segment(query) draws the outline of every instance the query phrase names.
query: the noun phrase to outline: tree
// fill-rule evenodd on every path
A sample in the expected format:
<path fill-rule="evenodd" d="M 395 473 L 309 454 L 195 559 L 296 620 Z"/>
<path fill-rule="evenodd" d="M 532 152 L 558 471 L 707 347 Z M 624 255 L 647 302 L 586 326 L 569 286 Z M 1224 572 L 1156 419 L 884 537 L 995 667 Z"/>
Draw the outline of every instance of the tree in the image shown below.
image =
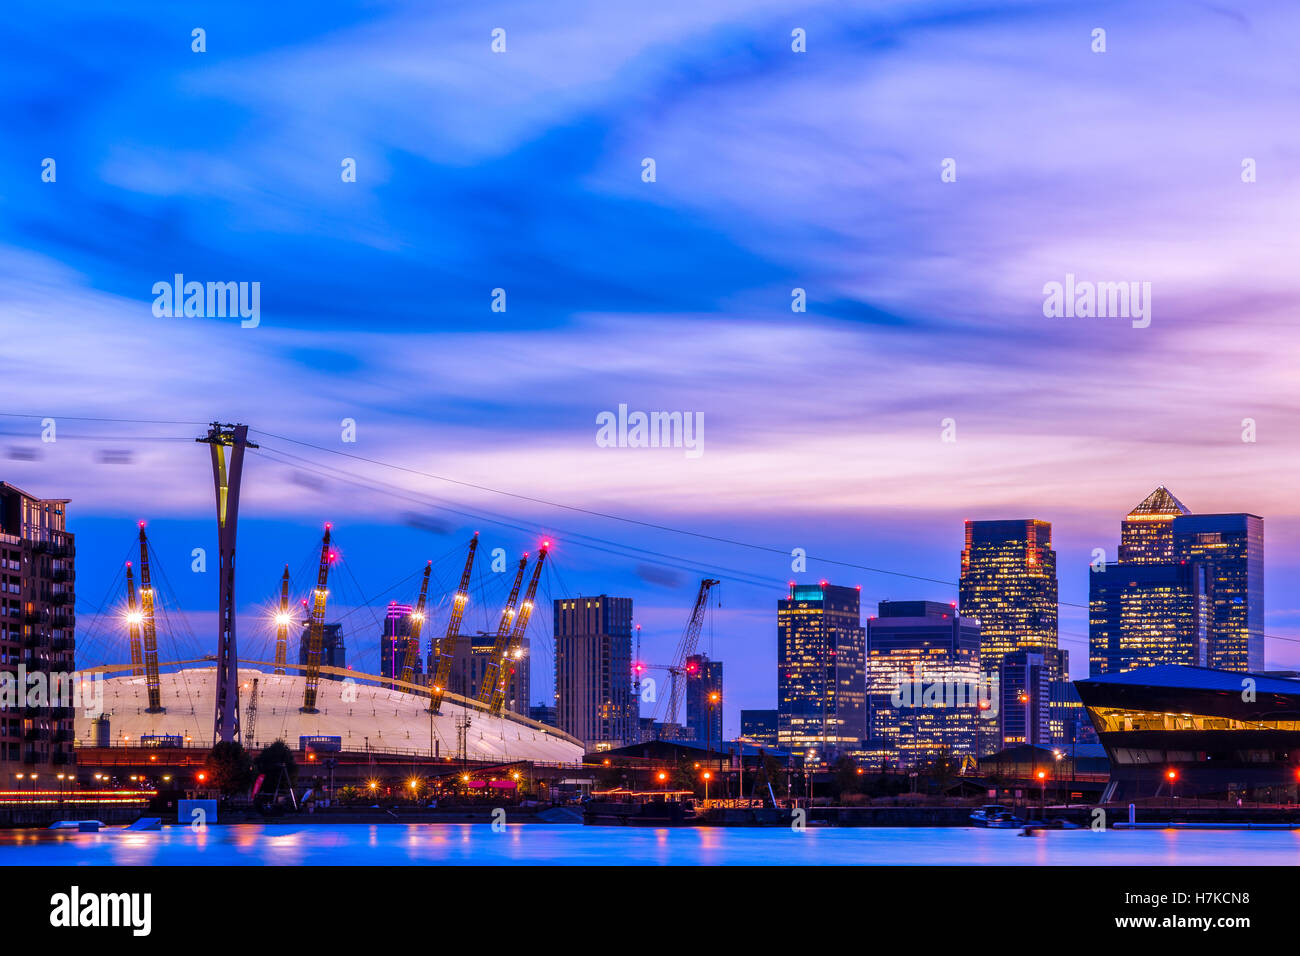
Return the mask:
<path fill-rule="evenodd" d="M 940 793 L 944 793 L 955 777 L 960 767 L 959 761 L 955 760 L 949 747 L 942 747 L 933 759 L 925 768 L 924 772 L 937 787 Z"/>
<path fill-rule="evenodd" d="M 859 771 L 856 763 L 849 755 L 843 754 L 835 761 L 833 768 L 840 798 L 844 797 L 857 791 L 859 784 Z"/>
<path fill-rule="evenodd" d="M 252 780 L 252 762 L 247 752 L 240 743 L 222 741 L 215 745 L 205 759 L 204 769 L 209 785 L 228 796 L 244 792 L 249 788 Z"/>
<path fill-rule="evenodd" d="M 293 752 L 283 739 L 277 739 L 260 752 L 254 762 L 257 773 L 265 775 L 264 787 L 273 790 L 281 784 L 281 767 L 287 776 L 288 784 L 291 788 L 296 782 L 298 769 Z"/>

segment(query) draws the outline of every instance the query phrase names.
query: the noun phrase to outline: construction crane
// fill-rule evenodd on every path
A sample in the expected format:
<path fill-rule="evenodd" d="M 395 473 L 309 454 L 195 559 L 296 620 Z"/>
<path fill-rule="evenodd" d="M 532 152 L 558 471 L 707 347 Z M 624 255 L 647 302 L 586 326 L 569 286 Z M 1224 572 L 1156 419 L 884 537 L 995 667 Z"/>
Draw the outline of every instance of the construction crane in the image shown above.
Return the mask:
<path fill-rule="evenodd" d="M 304 701 L 300 713 L 317 713 L 316 702 L 320 676 L 320 661 L 322 649 L 324 621 L 326 607 L 328 572 L 333 555 L 330 549 L 331 525 L 326 523 L 321 547 L 317 585 L 314 592 L 308 628 L 305 676 Z"/>
<path fill-rule="evenodd" d="M 430 560 L 423 572 L 420 590 L 416 605 L 410 616 L 410 627 L 403 664 L 400 670 L 400 680 L 410 683 L 414 676 L 414 668 L 418 655 L 420 634 L 425 614 L 428 584 L 431 573 L 432 564 Z"/>
<path fill-rule="evenodd" d="M 502 612 L 494 642 L 494 651 L 487 664 L 484 676 L 479 688 L 478 696 L 479 702 L 486 703 L 490 700 L 492 683 L 495 678 L 493 665 L 508 644 L 510 631 L 515 615 L 517 601 L 527 563 L 528 556 L 526 552 L 520 559 L 511 591 Z"/>
<path fill-rule="evenodd" d="M 144 672 L 140 629 L 143 617 L 138 608 L 132 563 L 128 561 L 125 569 L 127 591 L 128 607 L 126 620 L 128 628 L 129 645 L 132 668 L 131 672 L 132 676 L 143 676 Z"/>
<path fill-rule="evenodd" d="M 634 669 L 637 680 L 638 692 L 642 674 L 647 670 L 660 670 L 669 673 L 670 691 L 668 699 L 672 700 L 678 697 L 678 682 L 685 675 L 689 677 L 695 675 L 698 669 L 694 663 L 688 661 L 685 665 L 647 663 L 639 662 L 634 665 Z M 676 715 L 675 710 L 670 710 L 664 719 L 668 723 L 675 722 Z"/>
<path fill-rule="evenodd" d="M 246 734 L 250 746 L 256 746 L 256 740 L 255 736 L 256 728 L 258 694 L 259 686 L 259 680 L 254 677 L 248 704 L 246 710 L 246 715 L 242 733 Z"/>
<path fill-rule="evenodd" d="M 140 587 L 143 647 L 148 705 L 146 712 L 153 714 L 166 712 L 161 704 L 156 632 L 154 591 L 151 585 L 148 543 L 143 520 L 139 525 L 140 573 Z"/>
<path fill-rule="evenodd" d="M 701 582 L 692 612 L 674 655 L 675 667 L 685 672 L 687 666 L 687 659 L 695 653 L 703 622 L 703 618 L 710 590 L 714 586 L 720 584 L 719 580 L 706 578 Z M 668 722 L 674 722 L 680 701 L 681 687 L 674 674 L 671 682 L 667 718 Z"/>
<path fill-rule="evenodd" d="M 466 561 L 454 599 L 445 635 L 436 648 L 436 671 L 430 675 L 430 698 L 429 713 L 438 714 L 448 684 L 456 645 L 458 641 L 460 628 L 468 598 L 468 590 L 479 537 L 476 532 L 469 545 Z M 418 640 L 408 646 L 408 658 L 413 648 L 418 651 Z M 423 608 L 424 592 L 422 588 L 421 597 L 421 611 Z M 418 636 L 418 630 L 413 632 Z"/>
<path fill-rule="evenodd" d="M 275 617 L 276 631 L 276 639 L 274 665 L 274 675 L 284 675 L 286 671 L 286 656 L 288 633 L 292 618 L 289 612 L 289 594 L 290 578 L 288 565 L 286 565 L 282 576 L 279 609 Z"/>
<path fill-rule="evenodd" d="M 503 649 L 494 645 L 494 652 L 486 667 L 483 684 L 480 689 L 479 701 L 484 699 L 485 690 L 490 693 L 489 712 L 496 716 L 502 712 L 508 683 L 515 670 L 515 662 L 519 659 L 522 640 L 532 613 L 536 591 L 543 565 L 547 556 L 550 542 L 543 542 L 524 600 L 515 619 L 508 641 Z"/>

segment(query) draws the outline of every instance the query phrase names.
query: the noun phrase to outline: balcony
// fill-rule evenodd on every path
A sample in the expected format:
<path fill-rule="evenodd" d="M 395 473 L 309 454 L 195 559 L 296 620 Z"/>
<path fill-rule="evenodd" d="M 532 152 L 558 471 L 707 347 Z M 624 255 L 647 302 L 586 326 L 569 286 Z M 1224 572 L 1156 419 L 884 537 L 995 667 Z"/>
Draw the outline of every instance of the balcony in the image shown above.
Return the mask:
<path fill-rule="evenodd" d="M 25 764 L 36 764 L 40 762 L 38 752 L 34 749 L 28 749 L 23 751 L 22 762 Z"/>
<path fill-rule="evenodd" d="M 59 591 L 51 593 L 50 598 L 51 602 L 57 606 L 63 606 L 68 604 L 72 600 L 72 596 L 71 592 L 65 591 Z"/>
<path fill-rule="evenodd" d="M 23 736 L 23 741 L 28 742 L 42 741 L 48 739 L 48 730 L 38 728 L 34 728 L 26 731 Z"/>
<path fill-rule="evenodd" d="M 52 754 L 51 758 L 53 765 L 70 765 L 73 761 L 73 757 L 72 753 L 64 751 L 57 751 Z"/>
<path fill-rule="evenodd" d="M 73 573 L 71 569 L 65 568 L 55 568 L 52 575 L 54 581 L 60 583 L 66 583 L 73 580 Z"/>

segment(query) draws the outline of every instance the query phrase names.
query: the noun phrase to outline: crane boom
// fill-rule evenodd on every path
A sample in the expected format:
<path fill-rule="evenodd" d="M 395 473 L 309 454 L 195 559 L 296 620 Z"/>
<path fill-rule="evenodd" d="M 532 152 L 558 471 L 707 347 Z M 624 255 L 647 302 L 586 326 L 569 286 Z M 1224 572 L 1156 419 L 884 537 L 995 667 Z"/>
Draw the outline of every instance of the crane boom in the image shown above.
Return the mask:
<path fill-rule="evenodd" d="M 331 556 L 330 548 L 331 526 L 327 523 L 322 541 L 317 586 L 313 594 L 312 609 L 308 627 L 304 698 L 300 713 L 317 713 L 316 703 L 320 674 L 320 661 L 322 648 L 324 620 L 326 607 L 328 574 Z"/>
<path fill-rule="evenodd" d="M 410 616 L 410 632 L 406 639 L 407 643 L 402 665 L 400 669 L 400 680 L 408 683 L 412 682 L 414 675 L 414 668 L 418 655 L 420 635 L 425 614 L 428 585 L 431 573 L 432 563 L 430 560 L 423 572 L 420 590 L 416 605 Z"/>
<path fill-rule="evenodd" d="M 460 628 L 468 598 L 468 590 L 478 542 L 477 531 L 469 545 L 466 562 L 458 586 L 445 634 L 436 649 L 436 672 L 430 676 L 430 698 L 429 713 L 438 714 L 449 679 Z"/>
<path fill-rule="evenodd" d="M 154 590 L 151 585 L 148 544 L 143 521 L 139 528 L 140 567 L 140 589 L 142 620 L 142 631 L 146 684 L 148 696 L 147 713 L 161 713 L 165 711 L 161 705 L 156 632 Z"/>
<path fill-rule="evenodd" d="M 485 687 L 490 693 L 489 712 L 495 715 L 502 712 L 508 682 L 515 669 L 515 661 L 534 606 L 534 600 L 542 568 L 548 553 L 548 544 L 542 544 L 524 600 L 515 619 L 507 644 L 500 654 L 495 653 L 499 648 L 494 647 L 494 656 L 488 663 L 479 699 L 483 700 Z M 487 681 L 490 674 L 492 682 Z"/>
<path fill-rule="evenodd" d="M 252 688 L 246 710 L 246 715 L 243 729 L 251 746 L 256 746 L 256 740 L 255 735 L 256 731 L 257 709 L 259 682 L 258 678 L 253 678 Z"/>
<path fill-rule="evenodd" d="M 275 664 L 274 673 L 278 675 L 285 674 L 288 631 L 292 619 L 289 613 L 289 594 L 290 578 L 288 565 L 286 565 L 282 577 L 279 609 L 275 619 L 276 627 Z"/>
<path fill-rule="evenodd" d="M 138 609 L 134 577 L 132 565 L 128 560 L 125 571 L 128 603 L 127 621 L 130 653 L 132 669 L 132 676 L 143 676 L 144 672 L 140 628 L 142 616 Z"/>
<path fill-rule="evenodd" d="M 510 629 L 514 619 L 517 600 L 529 556 L 525 553 L 518 564 L 516 576 L 510 593 L 502 612 L 494 642 L 493 652 L 487 664 L 478 692 L 478 700 L 483 703 L 488 702 L 495 677 L 493 667 L 508 643 Z"/>
<path fill-rule="evenodd" d="M 703 623 L 703 618 L 710 590 L 714 586 L 720 583 L 717 579 L 704 578 L 701 582 L 692 613 L 678 647 L 675 666 L 684 670 L 686 665 L 687 658 L 694 654 Z M 675 721 L 681 694 L 681 687 L 675 678 L 671 683 L 670 697 L 666 719 L 670 722 Z"/>

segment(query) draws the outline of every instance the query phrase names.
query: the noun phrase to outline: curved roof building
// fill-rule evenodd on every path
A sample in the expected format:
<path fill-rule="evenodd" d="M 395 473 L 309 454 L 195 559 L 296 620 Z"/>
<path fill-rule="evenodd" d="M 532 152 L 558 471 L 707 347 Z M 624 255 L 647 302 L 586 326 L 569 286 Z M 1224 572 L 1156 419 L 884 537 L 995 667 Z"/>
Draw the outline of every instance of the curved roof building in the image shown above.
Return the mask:
<path fill-rule="evenodd" d="M 280 675 L 244 666 L 239 672 L 245 747 L 260 748 L 279 738 L 296 749 L 301 736 L 338 736 L 345 751 L 370 751 L 444 757 L 457 755 L 458 717 L 470 718 L 465 733 L 465 757 L 475 761 L 529 761 L 539 763 L 580 764 L 584 749 L 578 741 L 556 729 L 509 712 L 494 717 L 456 695 L 446 694 L 438 716 L 428 714 L 428 697 L 361 681 L 382 679 L 376 675 L 355 674 L 355 680 L 320 680 L 316 714 L 301 714 L 305 677 L 293 674 Z M 189 746 L 207 747 L 212 743 L 216 677 L 216 666 L 198 666 L 160 674 L 161 703 L 166 713 L 148 714 L 148 698 L 144 676 L 106 676 L 103 706 L 113 744 L 134 743 L 144 736 L 183 736 Z M 78 708 L 74 726 L 78 746 L 97 745 L 92 718 Z M 249 735 L 247 715 L 254 678 L 258 681 L 255 729 Z"/>

